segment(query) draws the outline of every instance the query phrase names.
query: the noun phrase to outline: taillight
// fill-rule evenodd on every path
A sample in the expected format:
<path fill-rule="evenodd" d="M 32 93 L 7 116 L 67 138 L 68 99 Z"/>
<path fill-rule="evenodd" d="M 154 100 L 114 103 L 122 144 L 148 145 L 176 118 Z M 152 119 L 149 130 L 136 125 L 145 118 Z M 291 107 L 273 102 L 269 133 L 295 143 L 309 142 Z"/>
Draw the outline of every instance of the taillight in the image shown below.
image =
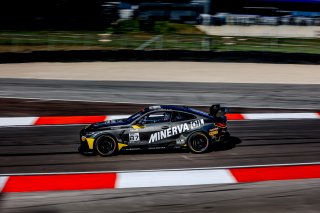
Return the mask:
<path fill-rule="evenodd" d="M 214 125 L 220 128 L 226 128 L 227 126 L 227 124 L 225 123 L 216 122 L 215 124 L 214 122 Z"/>

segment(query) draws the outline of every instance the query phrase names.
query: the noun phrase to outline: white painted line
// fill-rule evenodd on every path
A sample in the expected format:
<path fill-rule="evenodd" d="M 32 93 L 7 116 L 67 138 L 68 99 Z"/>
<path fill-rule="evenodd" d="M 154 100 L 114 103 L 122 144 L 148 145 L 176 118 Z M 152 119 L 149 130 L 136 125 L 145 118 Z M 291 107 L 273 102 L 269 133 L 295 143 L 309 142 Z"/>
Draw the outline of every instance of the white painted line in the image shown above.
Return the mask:
<path fill-rule="evenodd" d="M 13 117 L 3 118 L 4 117 L 0 118 L 0 126 L 19 126 L 30 125 L 34 125 L 35 121 L 39 118 L 37 117 Z"/>
<path fill-rule="evenodd" d="M 317 113 L 260 113 L 254 114 L 242 114 L 246 120 L 271 120 L 288 119 L 315 119 L 319 118 Z"/>
<path fill-rule="evenodd" d="M 0 192 L 2 192 L 3 188 L 4 188 L 7 181 L 9 177 L 5 176 L 0 176 Z"/>
<path fill-rule="evenodd" d="M 212 170 L 178 171 L 171 171 L 149 172 L 144 172 L 122 173 L 117 173 L 117 179 L 115 188 L 125 188 L 150 187 L 173 186 L 198 185 L 209 184 L 217 184 L 238 183 L 229 171 L 225 169 L 221 169 L 219 170 Z"/>
<path fill-rule="evenodd" d="M 146 170 L 114 170 L 96 171 L 76 172 L 56 172 L 36 173 L 16 173 L 0 174 L 0 175 L 5 176 L 14 176 L 33 175 L 45 175 L 66 174 L 83 174 L 104 173 L 123 173 L 144 172 L 152 172 L 173 171 L 184 171 L 197 170 L 195 171 L 204 170 L 215 170 L 224 169 L 241 168 L 245 168 L 266 167 L 287 166 L 291 166 L 312 165 L 320 165 L 320 162 L 309 162 L 305 163 L 297 163 L 277 164 L 263 164 L 253 165 L 233 166 L 229 166 L 213 167 L 187 168 L 167 169 Z"/>

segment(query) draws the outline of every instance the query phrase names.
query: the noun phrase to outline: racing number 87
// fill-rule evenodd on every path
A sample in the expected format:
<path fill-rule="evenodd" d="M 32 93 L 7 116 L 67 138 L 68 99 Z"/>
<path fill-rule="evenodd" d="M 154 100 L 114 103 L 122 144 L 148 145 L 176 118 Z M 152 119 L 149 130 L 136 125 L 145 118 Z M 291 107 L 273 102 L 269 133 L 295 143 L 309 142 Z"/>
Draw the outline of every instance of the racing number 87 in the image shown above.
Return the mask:
<path fill-rule="evenodd" d="M 140 141 L 140 138 L 139 133 L 130 133 L 129 136 L 129 141 L 131 142 Z"/>

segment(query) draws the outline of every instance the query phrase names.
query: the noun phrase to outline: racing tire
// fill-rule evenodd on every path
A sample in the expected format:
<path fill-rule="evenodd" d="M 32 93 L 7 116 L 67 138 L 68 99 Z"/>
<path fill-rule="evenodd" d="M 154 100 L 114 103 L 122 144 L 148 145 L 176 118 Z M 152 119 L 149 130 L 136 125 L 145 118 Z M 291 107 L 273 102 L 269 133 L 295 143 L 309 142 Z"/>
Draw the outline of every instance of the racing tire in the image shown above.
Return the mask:
<path fill-rule="evenodd" d="M 97 138 L 95 144 L 95 149 L 100 156 L 107 156 L 116 155 L 117 153 L 118 145 L 116 141 L 112 136 L 108 135 L 102 135 Z"/>
<path fill-rule="evenodd" d="M 210 148 L 210 141 L 208 137 L 205 133 L 201 132 L 194 132 L 196 133 L 191 134 L 188 139 L 187 144 L 188 147 L 191 152 L 198 154 L 207 152 Z"/>

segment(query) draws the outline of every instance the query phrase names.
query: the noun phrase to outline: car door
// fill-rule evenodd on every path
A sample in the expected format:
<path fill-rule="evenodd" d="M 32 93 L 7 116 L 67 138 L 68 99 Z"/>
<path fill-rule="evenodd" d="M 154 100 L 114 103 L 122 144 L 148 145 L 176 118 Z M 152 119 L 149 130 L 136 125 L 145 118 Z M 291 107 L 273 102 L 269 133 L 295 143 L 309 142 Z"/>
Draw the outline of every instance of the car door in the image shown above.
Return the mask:
<path fill-rule="evenodd" d="M 171 127 L 170 123 L 171 115 L 171 111 L 158 111 L 149 113 L 136 121 L 124 134 L 124 141 L 127 141 L 128 145 L 130 146 L 159 145 L 157 144 L 167 143 L 170 139 L 170 137 L 167 137 L 166 130 Z"/>
<path fill-rule="evenodd" d="M 177 144 L 182 144 L 186 141 L 182 138 L 184 137 L 181 138 L 181 134 L 185 132 L 191 131 L 194 129 L 192 125 L 193 123 L 197 118 L 195 115 L 189 113 L 178 111 L 173 111 L 171 117 L 171 126 L 173 134 L 172 140 L 175 140 Z"/>

